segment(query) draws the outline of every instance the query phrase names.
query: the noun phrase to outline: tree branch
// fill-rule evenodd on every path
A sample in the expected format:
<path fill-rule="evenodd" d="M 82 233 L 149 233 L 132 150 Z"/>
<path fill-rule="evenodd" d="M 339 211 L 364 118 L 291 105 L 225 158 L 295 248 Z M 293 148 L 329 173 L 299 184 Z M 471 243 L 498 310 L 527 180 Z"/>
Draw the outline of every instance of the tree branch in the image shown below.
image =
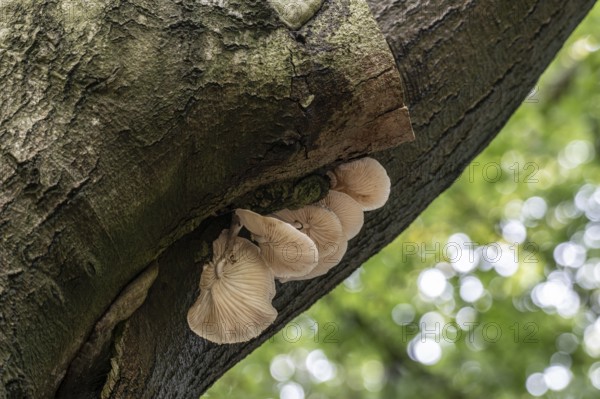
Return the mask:
<path fill-rule="evenodd" d="M 570 33 L 593 5 L 594 1 L 578 1 L 567 5 L 558 1 L 524 1 L 508 5 L 500 1 L 462 1 L 449 4 L 441 1 L 397 2 L 380 3 L 373 0 L 370 4 L 389 42 L 404 80 L 417 140 L 413 143 L 380 153 L 378 157 L 391 173 L 393 192 L 387 207 L 368 215 L 363 232 L 351 242 L 343 263 L 324 277 L 306 282 L 294 282 L 279 286 L 275 304 L 280 313 L 276 323 L 258 339 L 240 345 L 218 346 L 197 338 L 187 329 L 183 315 L 194 299 L 199 270 L 190 278 L 190 269 L 198 243 L 216 235 L 215 231 L 199 229 L 170 247 L 159 259 L 161 273 L 146 302 L 128 323 L 122 342 L 125 349 L 119 363 L 129 370 L 146 370 L 132 373 L 117 386 L 115 397 L 126 395 L 185 397 L 202 393 L 226 370 L 235 364 L 296 316 L 350 275 L 363 262 L 396 237 L 428 204 L 454 181 L 466 166 L 492 139 L 523 100 Z"/>
<path fill-rule="evenodd" d="M 62 21 L 65 2 L 13 1 L 2 5 L 2 14 L 12 27 L 0 36 L 0 265 L 2 385 L 0 391 L 10 397 L 51 397 L 69 364 L 98 321 L 125 286 L 156 258 L 160 271 L 142 307 L 115 328 L 109 385 L 88 386 L 87 395 L 95 398 L 104 386 L 104 397 L 194 397 L 207 389 L 219 376 L 344 279 L 366 259 L 392 240 L 439 194 L 490 141 L 508 119 L 594 1 L 475 1 L 369 2 L 389 44 L 404 82 L 404 93 L 386 61 L 386 52 L 375 38 L 369 18 L 357 8 L 359 1 L 328 1 L 310 22 L 293 35 L 263 3 L 232 0 L 224 7 L 161 1 L 100 1 Z M 363 232 L 351 242 L 343 263 L 321 279 L 279 285 L 275 305 L 280 313 L 276 323 L 257 340 L 237 345 L 216 346 L 195 336 L 187 327 L 184 316 L 196 296 L 201 262 L 209 255 L 208 245 L 227 224 L 227 216 L 209 217 L 235 205 L 272 207 L 279 192 L 295 204 L 321 196 L 320 167 L 394 146 L 409 137 L 403 95 L 410 106 L 417 141 L 377 155 L 392 177 L 393 191 L 389 205 L 368 215 Z M 361 17 L 348 24 L 368 30 L 371 36 L 351 28 L 338 43 L 336 33 L 354 14 Z M 376 53 L 360 64 L 335 58 L 372 51 Z M 323 56 L 336 67 L 313 61 Z M 259 60 L 275 60 L 267 65 L 255 63 Z M 323 46 L 323 37 L 336 46 Z"/>
<path fill-rule="evenodd" d="M 75 390 L 100 391 L 108 361 L 104 355 L 90 360 L 88 354 L 107 352 L 85 349 L 98 340 L 94 329 L 125 287 L 174 242 L 199 226 L 204 219 L 234 202 L 253 197 L 259 186 L 270 183 L 269 194 L 287 191 L 295 203 L 311 202 L 323 196 L 322 178 L 302 178 L 337 160 L 394 146 L 413 137 L 406 107 L 403 103 L 400 78 L 386 43 L 364 0 L 329 1 L 297 32 L 291 31 L 267 2 L 240 0 L 220 2 L 177 2 L 162 0 L 10 1 L 0 4 L 0 228 L 0 262 L 3 272 L 1 306 L 3 318 L 0 352 L 4 361 L 0 393 L 16 397 L 52 397 L 64 378 L 62 393 L 68 396 Z M 99 386 L 85 387 L 76 373 L 64 379 L 69 364 L 81 358 Z M 265 195 L 260 202 L 272 207 Z M 196 269 L 188 263 L 188 275 Z"/>

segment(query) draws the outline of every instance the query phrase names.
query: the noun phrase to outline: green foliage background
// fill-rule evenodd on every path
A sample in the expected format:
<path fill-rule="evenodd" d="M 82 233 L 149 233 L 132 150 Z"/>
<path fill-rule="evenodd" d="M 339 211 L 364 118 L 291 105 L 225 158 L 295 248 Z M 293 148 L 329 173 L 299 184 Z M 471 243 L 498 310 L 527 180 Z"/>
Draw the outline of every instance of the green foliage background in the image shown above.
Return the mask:
<path fill-rule="evenodd" d="M 526 100 L 492 144 L 471 165 L 448 191 L 439 197 L 401 236 L 361 267 L 354 275 L 226 374 L 205 394 L 206 398 L 232 397 L 297 399 L 426 397 L 431 398 L 526 398 L 534 395 L 552 398 L 600 398 L 600 167 L 597 155 L 600 149 L 600 3 L 577 29 Z"/>

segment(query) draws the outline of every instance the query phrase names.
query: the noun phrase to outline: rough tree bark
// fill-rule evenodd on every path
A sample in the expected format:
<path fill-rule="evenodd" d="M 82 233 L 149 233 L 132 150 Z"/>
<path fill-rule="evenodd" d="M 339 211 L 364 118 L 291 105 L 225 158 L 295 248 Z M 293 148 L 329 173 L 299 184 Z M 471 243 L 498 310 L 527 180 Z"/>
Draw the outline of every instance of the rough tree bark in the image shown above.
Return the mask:
<path fill-rule="evenodd" d="M 370 1 L 371 9 L 388 41 L 404 83 L 404 93 L 362 1 L 326 0 L 314 18 L 296 31 L 289 31 L 265 1 L 210 1 L 108 0 L 93 2 L 11 0 L 0 5 L 0 301 L 0 341 L 1 395 L 16 397 L 101 397 L 107 398 L 196 397 L 226 371 L 296 315 L 325 294 L 406 227 L 492 139 L 520 103 L 565 40 L 595 2 L 467 0 Z M 187 328 L 184 315 L 195 298 L 201 263 L 209 256 L 208 245 L 227 223 L 227 211 L 238 205 L 264 210 L 311 201 L 324 193 L 321 168 L 352 157 L 365 155 L 406 141 L 408 132 L 403 97 L 410 106 L 417 141 L 376 154 L 391 174 L 394 192 L 386 208 L 368 215 L 364 231 L 352 242 L 343 263 L 323 278 L 279 285 L 275 304 L 280 314 L 275 324 L 258 339 L 241 345 L 217 346 L 197 338 Z"/>
<path fill-rule="evenodd" d="M 3 4 L 2 54 L 2 165 L 2 194 L 0 198 L 1 262 L 5 271 L 1 352 L 5 356 L 3 385 L 11 396 L 50 397 L 62 381 L 61 395 L 72 397 L 102 386 L 109 370 L 114 328 L 140 304 L 152 280 L 144 273 L 117 298 L 126 286 L 180 238 L 196 228 L 213 213 L 224 211 L 234 200 L 250 209 L 316 201 L 326 189 L 325 179 L 311 172 L 340 158 L 389 148 L 413 136 L 402 97 L 400 77 L 386 42 L 364 1 L 331 1 L 321 8 L 311 23 L 298 32 L 291 32 L 265 1 L 189 2 L 158 1 L 24 2 L 18 0 Z M 198 266 L 187 263 L 189 279 L 197 279 Z M 110 385 L 121 375 L 112 370 Z M 285 7 L 280 14 L 290 23 Z M 269 181 L 271 186 L 256 190 Z"/>

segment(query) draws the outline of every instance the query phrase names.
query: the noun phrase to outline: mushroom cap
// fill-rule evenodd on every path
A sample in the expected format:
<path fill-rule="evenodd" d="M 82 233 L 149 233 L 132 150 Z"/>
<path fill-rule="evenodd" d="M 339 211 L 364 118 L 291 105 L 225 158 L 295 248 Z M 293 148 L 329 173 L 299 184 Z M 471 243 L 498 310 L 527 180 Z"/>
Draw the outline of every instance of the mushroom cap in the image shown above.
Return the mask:
<path fill-rule="evenodd" d="M 346 240 L 342 244 L 337 247 L 331 247 L 323 251 L 326 252 L 325 256 L 330 259 L 336 259 L 339 261 L 332 265 L 331 262 L 326 262 L 320 263 L 308 274 L 304 276 L 279 279 L 283 284 L 289 281 L 308 280 L 320 276 L 324 275 L 329 272 L 332 268 L 338 264 L 341 260 L 347 249 L 348 244 Z"/>
<path fill-rule="evenodd" d="M 237 209 L 236 213 L 239 217 L 241 222 L 252 234 L 253 239 L 258 242 L 263 257 L 271 268 L 275 276 L 279 278 L 296 277 L 308 274 L 311 270 L 315 268 L 319 259 L 317 246 L 310 238 L 292 226 L 276 218 L 261 215 L 245 209 Z"/>
<path fill-rule="evenodd" d="M 364 223 L 364 215 L 361 204 L 359 204 L 348 195 L 344 193 L 332 190 L 330 190 L 326 197 L 316 203 L 319 205 L 324 206 L 334 212 L 341 222 L 342 229 L 347 240 L 354 238 L 360 231 Z"/>
<path fill-rule="evenodd" d="M 277 313 L 271 302 L 275 294 L 275 286 L 273 274 L 260 255 L 259 248 L 244 238 L 236 237 L 232 249 L 224 253 L 228 236 L 226 229 L 213 244 L 214 251 L 213 260 L 204 266 L 200 281 L 200 295 L 189 310 L 187 316 L 188 323 L 193 332 L 202 337 L 218 344 L 244 342 L 256 337 L 275 320 Z M 216 262 L 224 262 L 221 276 L 216 276 Z"/>
<path fill-rule="evenodd" d="M 366 211 L 377 209 L 383 206 L 389 198 L 391 182 L 384 167 L 376 160 L 369 157 L 361 159 L 340 165 L 334 169 L 330 175 L 331 185 L 331 189 L 337 191 L 342 192 L 348 195 L 361 205 L 363 210 Z"/>
<path fill-rule="evenodd" d="M 306 279 L 327 273 L 333 267 L 339 264 L 347 248 L 347 240 L 342 228 L 341 222 L 334 212 L 322 206 L 309 205 L 302 208 L 295 210 L 284 209 L 273 214 L 278 218 L 293 225 L 298 224 L 298 229 L 312 239 L 317 245 L 319 257 L 317 266 L 312 270 L 302 276 L 294 276 L 284 280 L 287 281 L 294 279 Z"/>

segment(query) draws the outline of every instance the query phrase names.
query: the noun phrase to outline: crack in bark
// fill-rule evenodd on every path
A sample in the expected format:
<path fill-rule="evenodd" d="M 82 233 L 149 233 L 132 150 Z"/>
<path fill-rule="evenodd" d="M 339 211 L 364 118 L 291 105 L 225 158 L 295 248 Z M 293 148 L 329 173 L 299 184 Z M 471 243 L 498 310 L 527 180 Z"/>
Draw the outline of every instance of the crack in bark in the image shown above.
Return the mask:
<path fill-rule="evenodd" d="M 69 363 L 68 370 L 57 393 L 57 398 L 73 398 L 87 384 L 94 383 L 89 379 L 95 375 L 102 375 L 107 355 L 110 348 L 114 330 L 118 324 L 124 322 L 131 317 L 136 310 L 142 305 L 146 298 L 148 293 L 158 274 L 158 264 L 154 263 L 126 286 L 104 314 L 97 322 L 92 331 Z M 110 359 L 111 365 L 107 380 L 102 391 L 104 396 L 105 389 L 108 393 L 118 379 L 119 370 L 118 357 Z M 117 340 L 116 348 L 120 348 Z"/>

